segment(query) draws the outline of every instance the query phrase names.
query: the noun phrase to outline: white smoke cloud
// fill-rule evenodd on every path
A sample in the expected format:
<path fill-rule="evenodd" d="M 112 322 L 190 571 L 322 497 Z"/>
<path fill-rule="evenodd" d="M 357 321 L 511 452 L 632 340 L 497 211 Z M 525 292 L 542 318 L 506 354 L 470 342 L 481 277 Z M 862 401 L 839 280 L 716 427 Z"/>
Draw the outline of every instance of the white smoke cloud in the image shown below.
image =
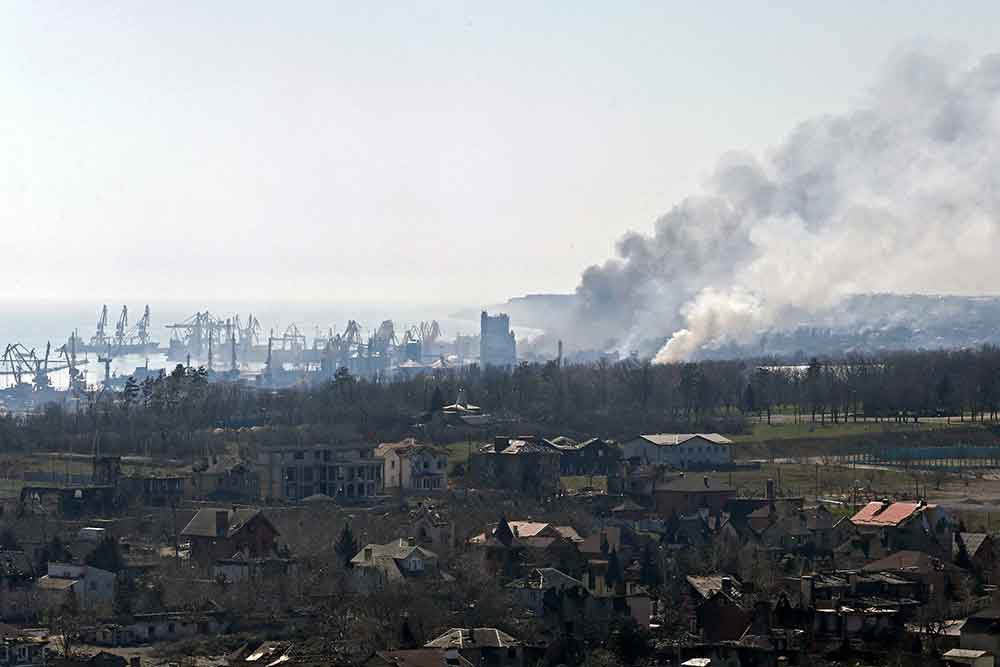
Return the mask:
<path fill-rule="evenodd" d="M 664 362 L 689 358 L 701 349 L 728 342 L 747 343 L 765 329 L 795 324 L 790 318 L 832 308 L 846 295 L 860 292 L 996 293 L 1000 270 L 993 256 L 1000 231 L 1000 54 L 969 65 L 938 54 L 912 49 L 893 59 L 860 107 L 849 113 L 813 119 L 797 127 L 783 144 L 764 157 L 732 154 L 722 158 L 705 195 L 684 200 L 657 222 L 652 235 L 628 234 L 619 242 L 618 257 L 585 272 L 577 291 L 596 337 L 610 336 L 614 327 L 626 326 L 629 338 L 668 339 L 654 359 Z"/>

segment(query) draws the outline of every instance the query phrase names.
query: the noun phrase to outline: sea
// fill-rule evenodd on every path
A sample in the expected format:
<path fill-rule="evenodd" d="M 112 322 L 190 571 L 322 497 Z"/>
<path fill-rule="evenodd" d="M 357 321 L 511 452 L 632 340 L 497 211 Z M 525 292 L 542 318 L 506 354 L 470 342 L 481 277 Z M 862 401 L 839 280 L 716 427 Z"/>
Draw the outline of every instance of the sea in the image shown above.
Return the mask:
<path fill-rule="evenodd" d="M 384 320 L 393 320 L 397 339 L 401 339 L 406 330 L 425 321 L 437 320 L 444 340 L 453 340 L 457 334 L 479 334 L 479 321 L 454 316 L 461 312 L 469 313 L 469 304 L 455 303 L 347 303 L 250 301 L 200 302 L 192 301 L 150 301 L 152 339 L 158 342 L 165 353 L 147 355 L 125 355 L 112 359 L 111 375 L 128 376 L 141 367 L 170 370 L 177 362 L 167 362 L 165 351 L 172 333 L 167 324 L 186 322 L 198 312 L 207 311 L 222 319 L 240 317 L 245 323 L 251 314 L 261 322 L 263 343 L 269 334 L 280 335 L 293 325 L 305 336 L 310 347 L 315 337 L 326 337 L 330 331 L 341 334 L 351 318 L 358 322 L 365 338 L 376 330 Z M 44 358 L 46 345 L 51 344 L 50 366 L 61 366 L 56 350 L 65 344 L 73 330 L 85 342 L 94 335 L 103 303 L 75 301 L 34 301 L 0 300 L 0 351 L 18 344 Z M 96 384 L 104 378 L 104 370 L 95 353 L 77 355 L 88 384 Z M 123 304 L 109 300 L 106 334 L 113 335 Z M 130 328 L 142 317 L 146 302 L 126 302 Z M 14 383 L 9 363 L 0 362 L 0 388 L 11 387 Z M 61 390 L 68 385 L 68 370 L 49 373 L 53 386 Z M 518 339 L 538 335 L 538 330 L 511 325 Z"/>

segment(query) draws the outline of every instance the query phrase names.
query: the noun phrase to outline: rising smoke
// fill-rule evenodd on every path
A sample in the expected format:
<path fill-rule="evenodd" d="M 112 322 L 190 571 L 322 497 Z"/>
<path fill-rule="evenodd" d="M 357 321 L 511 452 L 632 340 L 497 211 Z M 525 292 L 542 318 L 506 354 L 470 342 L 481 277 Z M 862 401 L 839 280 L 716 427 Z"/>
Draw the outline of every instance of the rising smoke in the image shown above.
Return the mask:
<path fill-rule="evenodd" d="M 618 242 L 617 257 L 586 270 L 576 291 L 591 343 L 600 346 L 611 340 L 622 350 L 638 347 L 641 341 L 665 341 L 654 357 L 659 362 L 682 360 L 712 346 L 749 343 L 764 330 L 795 325 L 801 315 L 829 310 L 848 294 L 874 292 L 995 293 L 1000 270 L 994 256 L 1000 232 L 1000 57 L 992 55 L 970 65 L 941 54 L 912 49 L 893 58 L 860 107 L 850 113 L 813 118 L 795 129 L 784 143 L 765 156 L 727 155 L 718 164 L 705 195 L 685 199 L 657 221 L 652 235 L 629 233 Z"/>

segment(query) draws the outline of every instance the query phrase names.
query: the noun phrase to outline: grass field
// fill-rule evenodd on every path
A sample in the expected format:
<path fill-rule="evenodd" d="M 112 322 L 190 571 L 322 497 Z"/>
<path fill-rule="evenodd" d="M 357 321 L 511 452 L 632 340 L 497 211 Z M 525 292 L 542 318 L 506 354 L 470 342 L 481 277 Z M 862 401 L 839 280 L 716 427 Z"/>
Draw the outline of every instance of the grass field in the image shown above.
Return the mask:
<path fill-rule="evenodd" d="M 747 443 L 794 439 L 827 439 L 856 437 L 884 433 L 913 433 L 973 426 L 968 422 L 922 421 L 918 423 L 874 422 L 852 422 L 823 425 L 806 421 L 797 424 L 784 418 L 779 423 L 767 424 L 753 424 L 749 434 L 735 435 L 730 437 L 734 442 Z"/>

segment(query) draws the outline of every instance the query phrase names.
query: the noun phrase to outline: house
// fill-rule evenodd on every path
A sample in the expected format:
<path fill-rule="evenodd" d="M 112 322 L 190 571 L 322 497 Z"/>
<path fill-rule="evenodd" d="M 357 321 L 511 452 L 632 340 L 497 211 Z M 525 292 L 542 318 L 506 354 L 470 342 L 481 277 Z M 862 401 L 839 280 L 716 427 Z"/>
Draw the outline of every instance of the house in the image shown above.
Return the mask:
<path fill-rule="evenodd" d="M 457 649 L 421 648 L 419 649 L 409 649 L 385 651 L 378 651 L 367 660 L 362 663 L 363 667 L 474 667 L 472 663 L 460 655 Z"/>
<path fill-rule="evenodd" d="M 118 486 L 120 493 L 129 505 L 136 505 L 163 507 L 171 507 L 180 504 L 189 493 L 191 485 L 191 476 L 187 474 L 157 474 L 144 473 L 124 476 L 119 479 Z"/>
<path fill-rule="evenodd" d="M 566 591 L 573 591 L 579 594 L 588 590 L 583 582 L 566 574 L 557 568 L 532 568 L 526 577 L 510 583 L 507 587 L 512 593 L 514 603 L 529 610 L 537 616 L 544 615 L 546 597 L 555 594 L 560 594 Z"/>
<path fill-rule="evenodd" d="M 267 500 L 301 500 L 317 494 L 325 495 L 344 501 L 354 501 L 380 495 L 382 491 L 383 459 L 374 456 L 375 446 L 364 444 L 345 446 L 337 446 L 320 444 L 309 447 L 295 444 L 263 446 L 258 450 L 255 466 L 257 475 L 260 481 L 260 498 Z"/>
<path fill-rule="evenodd" d="M 556 567 L 565 572 L 578 572 L 584 560 L 579 551 L 579 545 L 583 540 L 571 526 L 557 526 L 547 523 L 524 521 L 507 521 L 502 518 L 499 523 L 488 527 L 487 531 L 468 539 L 470 547 L 482 549 L 486 570 L 496 573 L 502 573 L 513 577 L 522 576 L 524 569 L 532 567 Z"/>
<path fill-rule="evenodd" d="M 971 614 L 962 626 L 960 633 L 960 648 L 987 651 L 995 656 L 1000 654 L 1000 608 L 994 607 Z"/>
<path fill-rule="evenodd" d="M 615 443 L 596 438 L 592 438 L 579 443 L 562 436 L 545 441 L 560 454 L 560 467 L 562 475 L 584 475 L 617 476 L 619 472 L 619 462 L 622 456 L 622 451 Z"/>
<path fill-rule="evenodd" d="M 959 648 L 954 648 L 949 650 L 942 655 L 942 659 L 947 667 L 994 667 L 995 663 L 993 654 L 983 650 L 979 650 Z"/>
<path fill-rule="evenodd" d="M 293 577 L 297 576 L 299 572 L 299 563 L 296 559 L 285 557 L 251 558 L 244 557 L 242 553 L 237 553 L 232 558 L 215 560 L 212 566 L 212 577 L 217 581 L 223 581 L 229 583 L 236 583 L 246 581 L 274 581 L 280 578 Z"/>
<path fill-rule="evenodd" d="M 39 593 L 39 602 L 45 609 L 57 609 L 66 603 L 68 594 L 75 595 L 79 609 L 85 610 L 104 609 L 109 608 L 114 598 L 116 574 L 93 566 L 68 563 L 48 562 L 47 573 L 36 581 L 36 588 Z"/>
<path fill-rule="evenodd" d="M 181 537 L 190 541 L 192 559 L 206 566 L 218 559 L 229 558 L 238 552 L 250 558 L 263 558 L 275 554 L 278 531 L 261 511 L 255 508 L 233 508 L 232 510 L 213 508 L 200 509 L 181 532 Z"/>
<path fill-rule="evenodd" d="M 444 491 L 448 490 L 448 450 L 430 445 L 418 444 L 413 438 L 396 443 L 382 443 L 375 449 L 375 455 L 384 461 L 383 476 L 385 490 L 401 490 L 405 491 L 418 490 L 422 492 Z"/>
<path fill-rule="evenodd" d="M 124 624 L 103 625 L 93 629 L 93 636 L 88 639 L 97 645 L 116 647 L 150 643 L 163 640 L 174 641 L 196 637 L 210 637 L 230 632 L 231 624 L 225 612 L 217 608 L 198 611 L 169 611 L 133 614 Z"/>
<path fill-rule="evenodd" d="M 545 652 L 543 648 L 528 646 L 506 633 L 496 628 L 478 627 L 480 628 L 452 628 L 436 638 L 426 643 L 423 647 L 457 651 L 461 656 L 477 667 L 530 667 L 536 664 Z"/>
<path fill-rule="evenodd" d="M 402 583 L 408 579 L 415 578 L 426 580 L 451 580 L 450 576 L 440 570 L 437 554 L 418 545 L 415 537 L 398 539 L 386 544 L 367 544 L 351 560 L 352 571 L 355 589 L 362 592 L 381 590 L 391 584 Z"/>
<path fill-rule="evenodd" d="M 448 520 L 439 513 L 432 511 L 427 511 L 420 515 L 412 524 L 409 533 L 415 535 L 419 544 L 439 553 L 447 554 L 456 546 L 455 527 L 455 522 Z"/>
<path fill-rule="evenodd" d="M 487 488 L 496 488 L 528 494 L 534 497 L 554 496 L 559 492 L 560 472 L 560 455 L 555 449 L 532 436 L 524 436 L 517 438 L 497 436 L 493 443 L 483 446 L 470 456 L 470 472 L 474 483 Z"/>
<path fill-rule="evenodd" d="M 48 650 L 48 642 L 46 638 L 25 634 L 16 634 L 12 636 L 4 636 L 0 642 L 0 667 L 46 667 L 49 661 Z"/>
<path fill-rule="evenodd" d="M 926 552 L 945 560 L 951 560 L 954 540 L 954 521 L 942 507 L 924 502 L 892 502 L 884 500 L 871 502 L 850 518 L 861 534 L 877 535 L 884 552 L 889 553 L 901 550 L 914 550 Z"/>
<path fill-rule="evenodd" d="M 983 533 L 955 532 L 952 552 L 953 562 L 961 567 L 970 568 L 988 574 L 993 573 L 997 566 L 993 540 L 989 534 Z M 963 548 L 965 552 L 964 557 L 962 553 Z"/>
<path fill-rule="evenodd" d="M 731 464 L 732 460 L 732 441 L 717 433 L 703 434 L 674 434 L 660 433 L 639 435 L 623 444 L 624 458 L 646 465 L 665 465 L 682 469 L 708 469 Z"/>
<path fill-rule="evenodd" d="M 193 487 L 193 494 L 197 497 L 215 501 L 238 502 L 252 502 L 259 499 L 261 490 L 259 474 L 251 463 L 233 457 L 214 455 L 193 465 L 191 482 Z"/>
<path fill-rule="evenodd" d="M 732 487 L 706 476 L 681 474 L 676 478 L 656 482 L 653 489 L 653 497 L 656 510 L 662 517 L 669 517 L 673 515 L 690 514 L 702 508 L 706 508 L 713 513 L 721 513 L 730 499 L 735 496 L 735 491 Z"/>
<path fill-rule="evenodd" d="M 687 576 L 688 593 L 693 605 L 698 629 L 703 639 L 710 641 L 726 641 L 739 639 L 750 626 L 752 619 L 752 612 L 744 597 L 743 586 L 738 578 L 725 574 L 702 576 Z"/>

